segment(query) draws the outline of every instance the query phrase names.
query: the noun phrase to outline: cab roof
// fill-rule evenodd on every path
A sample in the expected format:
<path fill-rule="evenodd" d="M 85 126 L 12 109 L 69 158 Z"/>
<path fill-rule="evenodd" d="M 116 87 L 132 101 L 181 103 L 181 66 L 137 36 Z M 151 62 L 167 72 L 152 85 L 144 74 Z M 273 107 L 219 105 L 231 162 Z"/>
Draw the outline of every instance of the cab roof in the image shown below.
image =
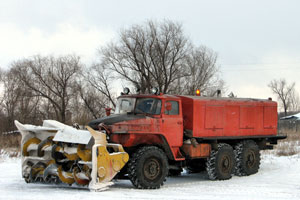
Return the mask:
<path fill-rule="evenodd" d="M 164 94 L 160 93 L 162 94 L 157 95 L 149 94 L 136 94 L 122 95 L 117 98 L 119 98 L 123 97 L 132 98 L 152 98 L 167 99 L 165 98 L 172 99 L 180 99 L 180 97 L 174 95 Z"/>

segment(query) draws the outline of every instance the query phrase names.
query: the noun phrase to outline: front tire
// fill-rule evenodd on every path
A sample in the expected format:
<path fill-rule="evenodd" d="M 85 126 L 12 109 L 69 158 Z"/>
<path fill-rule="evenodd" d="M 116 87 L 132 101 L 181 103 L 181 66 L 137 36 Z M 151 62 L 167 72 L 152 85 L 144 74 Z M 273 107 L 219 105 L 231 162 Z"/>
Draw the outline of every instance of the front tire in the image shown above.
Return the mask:
<path fill-rule="evenodd" d="M 214 180 L 226 180 L 231 178 L 234 170 L 235 162 L 234 154 L 233 149 L 231 146 L 225 143 L 220 143 L 217 150 L 212 150 L 210 156 L 207 161 L 206 165 L 206 169 L 208 174 L 209 179 Z"/>
<path fill-rule="evenodd" d="M 158 189 L 162 185 L 165 180 L 165 178 L 168 174 L 168 161 L 166 156 L 164 152 L 159 148 L 155 146 L 146 146 L 138 149 L 132 156 L 128 163 L 128 176 L 130 180 L 135 187 L 139 189 Z"/>

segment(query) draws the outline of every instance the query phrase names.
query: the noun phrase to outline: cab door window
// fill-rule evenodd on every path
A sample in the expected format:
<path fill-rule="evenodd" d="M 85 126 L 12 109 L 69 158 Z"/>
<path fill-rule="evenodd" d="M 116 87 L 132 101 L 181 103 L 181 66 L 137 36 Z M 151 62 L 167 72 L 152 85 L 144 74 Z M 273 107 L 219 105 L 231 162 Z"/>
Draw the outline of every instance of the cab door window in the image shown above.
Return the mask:
<path fill-rule="evenodd" d="M 163 112 L 167 115 L 179 115 L 179 105 L 178 101 L 166 101 L 165 104 L 165 112 Z"/>

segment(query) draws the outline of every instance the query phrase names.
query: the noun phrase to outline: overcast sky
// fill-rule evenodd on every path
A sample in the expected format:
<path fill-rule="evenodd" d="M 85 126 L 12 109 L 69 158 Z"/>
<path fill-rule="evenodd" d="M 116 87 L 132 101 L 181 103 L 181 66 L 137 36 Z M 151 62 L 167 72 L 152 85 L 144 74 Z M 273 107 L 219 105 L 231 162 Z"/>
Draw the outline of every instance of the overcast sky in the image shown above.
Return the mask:
<path fill-rule="evenodd" d="M 300 93 L 300 1 L 284 0 L 280 1 L 272 0 L 209 0 L 205 1 L 195 0 L 153 0 L 149 1 L 133 0 L 106 1 L 94 0 L 50 0 L 0 0 L 0 68 L 8 68 L 12 61 L 38 54 L 46 55 L 50 54 L 57 55 L 74 53 L 80 55 L 84 63 L 92 63 L 96 58 L 96 49 L 117 37 L 119 31 L 133 24 L 142 23 L 149 19 L 157 20 L 168 19 L 177 21 L 182 23 L 186 33 L 196 45 L 205 45 L 218 53 L 218 62 L 224 79 L 228 87 L 228 93 L 232 91 L 240 97 L 251 97 L 266 98 L 272 95 L 267 85 L 272 79 L 285 78 L 290 82 L 296 82 L 297 89 Z"/>

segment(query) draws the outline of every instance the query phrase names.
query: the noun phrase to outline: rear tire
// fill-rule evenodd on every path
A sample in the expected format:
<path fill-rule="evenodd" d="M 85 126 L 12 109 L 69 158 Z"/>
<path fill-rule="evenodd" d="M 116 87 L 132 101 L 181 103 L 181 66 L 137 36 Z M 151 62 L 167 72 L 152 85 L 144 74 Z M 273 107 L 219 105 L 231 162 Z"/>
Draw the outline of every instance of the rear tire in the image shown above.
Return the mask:
<path fill-rule="evenodd" d="M 235 174 L 239 176 L 246 176 L 254 174 L 258 172 L 260 164 L 260 154 L 258 145 L 252 140 L 247 140 L 239 143 L 235 146 L 235 151 L 234 149 L 235 157 L 236 161 Z"/>
<path fill-rule="evenodd" d="M 157 147 L 153 146 L 146 146 L 138 149 L 132 156 L 128 163 L 128 176 L 130 180 L 135 187 L 139 189 L 158 189 L 162 185 L 165 180 L 165 178 L 168 174 L 168 162 L 167 158 L 165 154 L 162 150 Z"/>
<path fill-rule="evenodd" d="M 233 149 L 230 145 L 224 143 L 220 143 L 217 150 L 212 150 L 210 156 L 207 161 L 206 165 L 206 169 L 208 174 L 209 179 L 214 180 L 226 180 L 231 178 L 234 171 L 235 163 L 235 161 Z"/>

